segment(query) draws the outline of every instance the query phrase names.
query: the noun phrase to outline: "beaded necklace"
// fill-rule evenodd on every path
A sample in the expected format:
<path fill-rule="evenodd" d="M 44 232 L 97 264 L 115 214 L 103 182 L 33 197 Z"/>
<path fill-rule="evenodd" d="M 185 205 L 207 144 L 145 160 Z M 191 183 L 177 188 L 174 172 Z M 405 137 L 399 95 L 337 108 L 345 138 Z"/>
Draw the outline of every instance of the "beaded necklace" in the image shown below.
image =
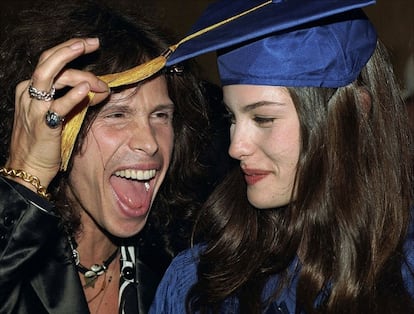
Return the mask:
<path fill-rule="evenodd" d="M 103 274 L 107 271 L 109 265 L 113 262 L 115 258 L 118 254 L 119 249 L 118 248 L 101 264 L 93 264 L 90 269 L 86 267 L 80 263 L 80 255 L 72 241 L 70 238 L 69 242 L 71 247 L 73 260 L 74 259 L 77 270 L 84 275 L 85 283 L 84 288 L 95 287 L 95 283 L 99 276 Z"/>

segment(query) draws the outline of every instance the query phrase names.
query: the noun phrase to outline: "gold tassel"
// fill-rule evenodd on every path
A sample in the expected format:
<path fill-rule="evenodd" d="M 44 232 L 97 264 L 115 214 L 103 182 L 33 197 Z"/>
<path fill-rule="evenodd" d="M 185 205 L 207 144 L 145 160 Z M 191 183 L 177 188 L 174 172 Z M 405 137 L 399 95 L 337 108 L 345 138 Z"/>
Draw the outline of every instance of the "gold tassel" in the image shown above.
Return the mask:
<path fill-rule="evenodd" d="M 107 83 L 110 88 L 137 83 L 153 75 L 162 69 L 165 65 L 169 56 L 176 50 L 178 46 L 185 42 L 203 34 L 222 25 L 230 22 L 253 11 L 272 3 L 272 1 L 270 0 L 234 16 L 193 33 L 186 37 L 176 44 L 170 47 L 162 54 L 158 57 L 147 62 L 125 71 L 117 73 L 99 76 L 100 79 Z M 70 119 L 65 124 L 62 131 L 61 154 L 61 170 L 66 171 L 69 160 L 71 156 L 76 139 L 81 127 L 89 105 L 87 105 Z M 90 104 L 94 96 L 94 93 L 89 93 Z"/>
<path fill-rule="evenodd" d="M 110 88 L 117 87 L 125 85 L 133 84 L 144 80 L 150 77 L 161 70 L 165 65 L 169 56 L 175 51 L 178 45 L 174 45 L 169 47 L 165 52 L 156 58 L 123 72 L 99 76 L 100 79 L 107 83 Z"/>
<path fill-rule="evenodd" d="M 70 157 L 72 153 L 77 136 L 79 132 L 87 111 L 88 107 L 89 106 L 85 106 L 84 108 L 75 115 L 64 125 L 62 133 L 61 146 L 61 165 L 60 170 L 66 171 Z M 93 98 L 93 95 L 88 96 Z"/>

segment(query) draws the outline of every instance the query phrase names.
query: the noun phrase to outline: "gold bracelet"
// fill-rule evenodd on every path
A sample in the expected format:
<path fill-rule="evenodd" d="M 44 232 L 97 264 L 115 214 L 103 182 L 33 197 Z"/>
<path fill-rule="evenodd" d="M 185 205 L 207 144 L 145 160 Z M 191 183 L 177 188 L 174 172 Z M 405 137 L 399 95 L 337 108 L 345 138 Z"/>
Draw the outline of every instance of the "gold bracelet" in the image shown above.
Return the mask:
<path fill-rule="evenodd" d="M 11 169 L 5 167 L 1 167 L 0 170 L 0 174 L 4 176 L 8 176 L 12 177 L 19 178 L 31 184 L 36 188 L 37 192 L 37 194 L 48 200 L 50 199 L 50 194 L 46 192 L 47 190 L 45 187 L 40 184 L 40 182 L 39 178 L 30 174 L 23 170 L 19 170 Z"/>

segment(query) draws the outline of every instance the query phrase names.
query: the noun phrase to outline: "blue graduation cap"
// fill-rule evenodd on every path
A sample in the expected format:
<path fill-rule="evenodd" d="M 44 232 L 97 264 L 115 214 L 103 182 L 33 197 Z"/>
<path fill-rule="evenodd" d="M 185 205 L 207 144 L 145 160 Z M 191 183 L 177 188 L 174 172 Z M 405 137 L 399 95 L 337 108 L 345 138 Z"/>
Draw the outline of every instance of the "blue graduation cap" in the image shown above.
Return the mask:
<path fill-rule="evenodd" d="M 271 1 L 255 0 L 220 0 L 209 6 L 192 28 L 189 35 L 176 45 L 175 51 L 168 57 L 167 65 L 172 65 L 208 52 L 217 51 L 220 78 L 223 85 L 238 84 L 337 87 L 346 85 L 355 80 L 371 56 L 376 46 L 377 37 L 375 29 L 361 9 L 367 5 L 374 4 L 376 0 L 275 0 Z"/>

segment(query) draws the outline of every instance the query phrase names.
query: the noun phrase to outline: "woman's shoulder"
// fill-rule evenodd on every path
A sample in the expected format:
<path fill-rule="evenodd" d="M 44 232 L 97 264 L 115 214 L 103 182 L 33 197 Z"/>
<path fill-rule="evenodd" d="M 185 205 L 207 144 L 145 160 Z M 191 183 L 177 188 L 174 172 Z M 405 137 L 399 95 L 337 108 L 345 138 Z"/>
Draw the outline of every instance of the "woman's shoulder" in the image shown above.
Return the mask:
<path fill-rule="evenodd" d="M 161 281 L 167 280 L 171 283 L 174 283 L 175 288 L 182 289 L 186 291 L 197 281 L 197 269 L 199 261 L 199 256 L 201 252 L 203 247 L 200 245 L 196 245 L 177 255 L 172 261 L 170 265 L 167 270 L 163 280 Z"/>
<path fill-rule="evenodd" d="M 150 313 L 185 313 L 185 302 L 187 294 L 191 288 L 197 281 L 197 268 L 200 254 L 203 248 L 201 245 L 196 245 L 177 255 L 172 261 L 158 287 L 156 295 L 150 311 Z"/>

